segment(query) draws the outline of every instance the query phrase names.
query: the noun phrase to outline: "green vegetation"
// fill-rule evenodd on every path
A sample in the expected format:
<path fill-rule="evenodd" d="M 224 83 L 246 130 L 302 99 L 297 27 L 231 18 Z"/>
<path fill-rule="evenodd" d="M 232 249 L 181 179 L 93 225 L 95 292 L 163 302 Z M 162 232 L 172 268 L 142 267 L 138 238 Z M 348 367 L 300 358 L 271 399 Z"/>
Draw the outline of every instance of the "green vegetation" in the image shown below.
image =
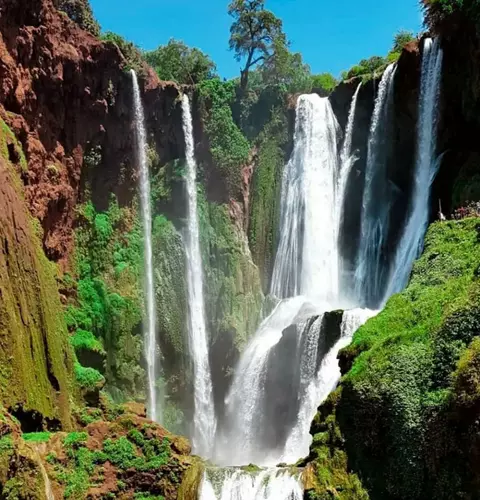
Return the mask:
<path fill-rule="evenodd" d="M 209 328 L 212 333 L 214 341 L 224 336 L 232 339 L 236 349 L 241 349 L 249 337 L 253 333 L 258 324 L 261 306 L 263 301 L 258 270 L 245 250 L 242 234 L 238 232 L 229 214 L 227 205 L 223 205 L 207 202 L 200 192 L 198 200 L 201 232 L 201 245 L 203 256 L 206 297 L 205 298 Z"/>
<path fill-rule="evenodd" d="M 381 75 L 388 65 L 398 60 L 404 47 L 409 43 L 416 39 L 412 32 L 401 30 L 395 35 L 392 48 L 388 55 L 385 57 L 375 56 L 360 61 L 358 65 L 353 66 L 350 70 L 346 72 L 342 75 L 342 79 L 348 79 L 356 77 L 361 77 L 365 80 L 371 79 L 373 77 Z"/>
<path fill-rule="evenodd" d="M 285 154 L 286 143 L 288 139 L 286 131 L 287 127 L 287 119 L 283 111 L 277 110 L 268 124 L 260 135 L 258 143 L 258 159 L 253 179 L 249 232 L 248 236 L 253 259 L 261 271 L 262 282 L 264 291 L 267 290 L 273 268 L 276 230 L 279 219 L 279 197 L 283 167 L 286 161 Z"/>
<path fill-rule="evenodd" d="M 287 42 L 283 29 L 282 21 L 271 12 L 265 9 L 265 0 L 234 0 L 229 5 L 228 14 L 234 18 L 234 22 L 231 27 L 230 48 L 235 52 L 235 56 L 238 61 L 246 59 L 244 68 L 241 72 L 241 87 L 244 91 L 248 84 L 249 71 L 259 63 L 268 61 L 281 45 L 285 46 Z"/>
<path fill-rule="evenodd" d="M 24 433 L 22 436 L 25 441 L 32 442 L 40 443 L 43 442 L 47 442 L 50 440 L 51 434 L 50 432 L 36 432 L 34 433 Z"/>
<path fill-rule="evenodd" d="M 205 131 L 209 139 L 211 155 L 215 165 L 221 173 L 230 193 L 239 196 L 241 184 L 241 167 L 247 163 L 249 157 L 250 145 L 233 119 L 232 108 L 235 98 L 235 85 L 234 81 L 223 82 L 218 79 L 206 81 L 199 85 L 199 98 L 201 110 L 205 125 Z"/>
<path fill-rule="evenodd" d="M 93 391 L 100 388 L 104 385 L 105 380 L 103 376 L 96 369 L 88 367 L 83 367 L 76 361 L 74 371 L 76 380 L 81 388 L 86 390 Z"/>
<path fill-rule="evenodd" d="M 200 50 L 196 48 L 190 48 L 182 42 L 172 39 L 165 45 L 161 46 L 154 50 L 144 54 L 145 59 L 156 71 L 160 79 L 185 84 L 195 85 L 205 80 L 214 78 L 216 67 L 212 60 Z"/>
<path fill-rule="evenodd" d="M 78 221 L 76 233 L 75 270 L 77 281 L 69 285 L 76 287 L 76 301 L 68 305 L 66 311 L 67 323 L 72 335 L 70 340 L 80 360 L 96 360 L 95 366 L 82 367 L 78 362 L 75 367 L 76 378 L 82 387 L 92 389 L 101 385 L 104 373 L 110 388 L 114 387 L 129 394 L 135 394 L 143 384 L 143 371 L 139 366 L 141 351 L 141 339 L 138 334 L 138 326 L 142 320 L 142 295 L 140 275 L 143 262 L 142 236 L 140 223 L 133 208 L 120 208 L 113 197 L 106 213 L 98 213 L 89 202 L 78 208 Z"/>
<path fill-rule="evenodd" d="M 322 446 L 327 443 L 331 454 L 336 450 L 348 452 L 348 466 L 359 474 L 372 499 L 432 498 L 443 499 L 469 497 L 469 485 L 477 480 L 475 471 L 460 464 L 471 462 L 478 451 L 477 443 L 468 442 L 474 423 L 468 409 L 480 401 L 475 370 L 478 363 L 478 343 L 475 338 L 480 330 L 480 284 L 477 277 L 480 260 L 479 218 L 433 224 L 427 234 L 424 253 L 414 267 L 409 285 L 405 291 L 391 298 L 384 310 L 356 332 L 352 345 L 341 352 L 341 362 L 344 369 L 351 368 L 343 379 L 334 404 L 326 402 L 315 419 L 321 426 L 313 441 Z M 324 432 L 329 421 L 340 440 L 335 444 Z"/>
<path fill-rule="evenodd" d="M 478 31 L 480 20 L 480 6 L 478 0 L 421 0 L 425 15 L 425 24 L 431 28 L 438 30 L 444 22 L 453 16 L 457 16 L 460 14 L 472 21 L 477 25 L 477 31 Z"/>
<path fill-rule="evenodd" d="M 338 82 L 332 74 L 328 73 L 321 73 L 323 74 L 313 75 L 312 78 L 312 89 L 320 89 L 329 94 L 334 89 Z"/>
<path fill-rule="evenodd" d="M 100 33 L 100 27 L 98 23 L 95 19 L 90 5 L 89 0 L 54 0 L 55 7 L 61 11 L 65 12 L 70 19 L 76 23 L 83 29 L 98 37 Z"/>
<path fill-rule="evenodd" d="M 116 45 L 125 59 L 127 64 L 125 70 L 129 72 L 132 68 L 138 75 L 143 76 L 145 75 L 145 61 L 144 56 L 139 48 L 133 43 L 128 41 L 120 35 L 112 32 L 107 32 L 101 35 L 101 40 L 102 40 L 108 43 L 112 43 Z"/>

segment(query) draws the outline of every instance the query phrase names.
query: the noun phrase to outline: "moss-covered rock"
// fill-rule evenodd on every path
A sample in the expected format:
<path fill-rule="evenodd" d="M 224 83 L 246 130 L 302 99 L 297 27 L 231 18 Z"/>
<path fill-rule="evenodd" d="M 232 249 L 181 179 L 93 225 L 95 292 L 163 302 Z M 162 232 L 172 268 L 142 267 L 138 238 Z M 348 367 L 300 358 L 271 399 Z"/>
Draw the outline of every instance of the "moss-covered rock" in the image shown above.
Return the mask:
<path fill-rule="evenodd" d="M 479 218 L 437 223 L 430 227 L 426 240 L 424 253 L 414 267 L 409 285 L 404 292 L 391 298 L 383 312 L 366 323 L 355 335 L 352 345 L 341 353 L 343 370 L 347 372 L 335 397 L 335 404 L 327 403 L 321 407 L 313 426 L 314 440 L 312 447 L 313 462 L 316 467 L 323 463 L 322 450 L 329 450 L 330 456 L 325 456 L 327 468 L 335 468 L 340 452 L 347 452 L 349 471 L 357 473 L 372 499 L 476 498 L 479 470 L 474 464 L 480 447 L 474 429 L 478 406 L 476 366 L 478 362 L 478 337 L 480 333 L 479 280 L 478 271 L 480 264 Z M 337 440 L 332 439 L 332 428 Z"/>
<path fill-rule="evenodd" d="M 267 291 L 274 262 L 275 246 L 275 239 L 280 216 L 279 206 L 282 175 L 285 162 L 285 150 L 288 137 L 286 132 L 287 122 L 285 115 L 277 110 L 274 114 L 272 119 L 266 126 L 259 138 L 256 164 L 254 170 L 252 188 L 252 199 L 250 209 L 248 237 L 253 259 L 261 271 L 263 290 Z"/>
<path fill-rule="evenodd" d="M 22 163 L 22 155 L 15 156 L 11 154 L 5 158 L 4 154 L 10 150 L 4 151 L 2 145 L 0 153 L 0 353 L 0 401 L 5 407 L 16 408 L 23 416 L 33 411 L 38 413 L 42 425 L 47 425 L 47 421 L 41 419 L 60 420 L 66 427 L 70 427 L 70 397 L 75 395 L 72 384 L 73 358 L 64 321 L 56 282 L 57 270 L 55 265 L 49 262 L 43 252 L 38 226 L 27 212 L 12 159 Z M 10 136 L 5 137 L 5 129 L 0 127 L 0 144 L 12 144 Z"/>

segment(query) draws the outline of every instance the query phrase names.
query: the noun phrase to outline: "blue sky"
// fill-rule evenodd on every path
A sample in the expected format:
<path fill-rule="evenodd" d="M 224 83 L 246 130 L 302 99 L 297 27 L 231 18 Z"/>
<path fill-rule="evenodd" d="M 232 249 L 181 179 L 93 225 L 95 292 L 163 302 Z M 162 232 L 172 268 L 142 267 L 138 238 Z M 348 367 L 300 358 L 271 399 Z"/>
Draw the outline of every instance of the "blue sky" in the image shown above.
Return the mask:
<path fill-rule="evenodd" d="M 417 0 L 266 0 L 267 7 L 283 20 L 285 30 L 292 43 L 292 49 L 301 53 L 315 73 L 328 71 L 338 76 L 342 70 L 346 70 L 362 59 L 374 55 L 386 55 L 391 47 L 393 36 L 400 28 L 417 32 L 421 30 L 421 15 Z M 95 14 L 104 31 L 115 31 L 144 49 L 149 50 L 167 42 L 171 37 L 182 40 L 190 46 L 198 47 L 211 56 L 217 65 L 218 71 L 222 77 L 230 78 L 239 75 L 239 65 L 228 48 L 229 30 L 231 20 L 227 14 L 228 0 L 90 0 Z"/>

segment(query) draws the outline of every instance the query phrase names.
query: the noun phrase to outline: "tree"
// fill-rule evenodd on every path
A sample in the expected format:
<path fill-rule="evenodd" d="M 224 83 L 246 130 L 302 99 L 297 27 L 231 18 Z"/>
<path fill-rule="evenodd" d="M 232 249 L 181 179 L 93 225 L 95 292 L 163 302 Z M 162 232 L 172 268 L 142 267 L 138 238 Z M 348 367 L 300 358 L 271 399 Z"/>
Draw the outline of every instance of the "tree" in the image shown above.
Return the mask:
<path fill-rule="evenodd" d="M 412 41 L 416 40 L 415 39 L 414 33 L 410 31 L 401 30 L 395 35 L 394 40 L 394 44 L 392 50 L 392 52 L 401 52 L 406 45 Z"/>
<path fill-rule="evenodd" d="M 285 91 L 294 93 L 299 92 L 305 93 L 311 91 L 312 85 L 310 67 L 304 63 L 300 53 L 293 53 L 289 50 L 288 46 L 283 37 L 279 37 L 274 41 L 272 55 L 264 62 L 261 68 L 262 79 L 264 86 L 272 86 L 270 85 L 282 86 Z"/>
<path fill-rule="evenodd" d="M 237 61 L 246 58 L 245 66 L 241 71 L 241 87 L 244 91 L 248 84 L 248 77 L 250 69 L 259 63 L 268 61 L 272 56 L 276 46 L 287 46 L 286 38 L 283 29 L 282 21 L 271 12 L 265 9 L 265 0 L 233 0 L 229 6 L 228 12 L 235 20 L 231 27 L 230 49 L 234 51 Z"/>
<path fill-rule="evenodd" d="M 333 75 L 329 73 L 324 73 L 312 76 L 312 87 L 317 89 L 321 89 L 328 93 L 329 93 L 334 89 L 337 84 L 337 81 Z"/>
<path fill-rule="evenodd" d="M 160 46 L 155 50 L 145 53 L 145 59 L 155 70 L 162 80 L 171 80 L 181 84 L 197 84 L 205 80 L 215 78 L 215 74 L 216 66 L 212 60 L 199 49 L 189 47 L 181 41 L 171 39 L 167 45 Z"/>
<path fill-rule="evenodd" d="M 55 7 L 59 10 L 66 13 L 69 18 L 76 23 L 83 29 L 98 37 L 100 34 L 100 27 L 98 23 L 94 18 L 92 10 L 88 0 L 54 0 Z"/>

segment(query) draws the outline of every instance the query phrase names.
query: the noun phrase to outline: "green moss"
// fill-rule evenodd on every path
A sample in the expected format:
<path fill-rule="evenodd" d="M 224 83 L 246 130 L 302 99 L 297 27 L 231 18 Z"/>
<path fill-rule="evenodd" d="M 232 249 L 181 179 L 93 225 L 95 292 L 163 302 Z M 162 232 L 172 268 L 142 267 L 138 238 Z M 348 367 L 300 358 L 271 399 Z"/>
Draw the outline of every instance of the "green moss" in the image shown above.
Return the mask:
<path fill-rule="evenodd" d="M 28 166 L 27 162 L 22 146 L 6 123 L 0 118 L 0 154 L 9 164 L 11 160 L 8 148 L 8 145 L 12 145 L 16 155 L 22 172 L 26 172 L 28 170 Z"/>
<path fill-rule="evenodd" d="M 227 206 L 207 202 L 199 192 L 199 214 L 201 230 L 201 246 L 203 254 L 207 317 L 210 323 L 209 330 L 212 334 L 214 342 L 219 336 L 229 334 L 233 337 L 236 348 L 241 349 L 258 325 L 263 298 L 260 282 L 258 269 L 253 263 L 242 230 L 235 226 L 235 222 L 231 219 Z"/>
<path fill-rule="evenodd" d="M 73 336 L 70 337 L 70 343 L 75 350 L 79 350 L 84 349 L 98 353 L 105 354 L 104 348 L 99 340 L 94 336 L 92 332 L 80 329 L 78 329 Z"/>
<path fill-rule="evenodd" d="M 154 256 L 155 280 L 155 293 L 157 308 L 157 324 L 160 338 L 165 339 L 167 353 L 172 350 L 175 354 L 175 361 L 183 360 L 187 353 L 187 348 L 185 343 L 187 336 L 187 330 L 186 315 L 187 305 L 186 301 L 187 293 L 185 278 L 185 255 L 181 236 L 170 221 L 164 216 L 157 216 L 154 221 L 152 236 L 153 246 L 156 250 Z"/>
<path fill-rule="evenodd" d="M 51 433 L 49 432 L 36 432 L 32 433 L 24 433 L 22 436 L 25 441 L 32 442 L 40 443 L 49 441 L 51 437 Z"/>
<path fill-rule="evenodd" d="M 342 380 L 340 395 L 333 411 L 327 409 L 317 417 L 317 421 L 334 420 L 344 440 L 350 466 L 359 474 L 372 499 L 468 498 L 473 471 L 458 464 L 469 460 L 473 444 L 466 444 L 468 430 L 473 423 L 463 407 L 476 404 L 477 379 L 476 374 L 478 344 L 475 340 L 480 330 L 480 284 L 477 276 L 480 263 L 479 219 L 474 219 L 437 223 L 431 226 L 425 241 L 425 251 L 414 267 L 409 285 L 404 292 L 390 299 L 384 310 L 355 333 L 353 344 L 341 353 L 342 359 L 354 364 Z M 326 430 L 321 428 L 315 432 L 315 440 L 322 449 L 325 436 L 319 435 Z"/>
<path fill-rule="evenodd" d="M 81 366 L 77 361 L 75 364 L 75 376 L 76 380 L 81 388 L 92 391 L 100 388 L 104 384 L 105 380 L 103 376 L 99 372 L 93 368 Z"/>
<path fill-rule="evenodd" d="M 70 341 L 77 351 L 84 349 L 89 350 L 106 357 L 105 374 L 109 390 L 132 397 L 142 391 L 144 376 L 144 372 L 140 365 L 140 358 L 142 354 L 142 339 L 139 334 L 143 313 L 143 295 L 141 275 L 143 264 L 143 248 L 141 223 L 136 210 L 131 208 L 120 208 L 115 198 L 112 196 L 108 211 L 98 213 L 90 202 L 77 208 L 78 219 L 75 240 L 76 244 L 74 262 L 76 282 L 77 300 L 67 306 L 65 315 L 70 331 L 75 332 Z M 99 366 L 88 366 L 85 368 L 96 368 Z"/>
<path fill-rule="evenodd" d="M 259 138 L 258 155 L 258 162 L 254 171 L 252 190 L 252 199 L 250 212 L 249 235 L 249 241 L 254 261 L 262 272 L 262 282 L 264 291 L 266 291 L 270 281 L 270 276 L 273 269 L 275 246 L 275 236 L 277 232 L 277 225 L 280 217 L 279 208 L 279 202 L 282 174 L 285 162 L 285 155 L 284 150 L 287 140 L 285 131 L 287 127 L 286 118 L 282 112 L 277 110 Z"/>
<path fill-rule="evenodd" d="M 2 293 L 0 304 L 0 338 L 7 339 L 0 350 L 0 400 L 7 408 L 21 402 L 24 408 L 38 411 L 43 417 L 60 419 L 66 427 L 70 426 L 70 396 L 74 399 L 76 395 L 71 383 L 73 368 L 72 356 L 61 308 L 56 279 L 58 272 L 56 265 L 48 260 L 43 251 L 43 246 L 14 179 L 16 175 L 0 158 L 0 181 L 4 188 L 5 195 L 0 202 L 0 238 L 4 243 L 4 248 L 15 248 L 15 252 L 0 252 L 0 286 Z M 20 241 L 10 229 L 14 225 L 23 236 Z M 15 214 L 15 222 L 11 219 L 12 207 Z"/>

